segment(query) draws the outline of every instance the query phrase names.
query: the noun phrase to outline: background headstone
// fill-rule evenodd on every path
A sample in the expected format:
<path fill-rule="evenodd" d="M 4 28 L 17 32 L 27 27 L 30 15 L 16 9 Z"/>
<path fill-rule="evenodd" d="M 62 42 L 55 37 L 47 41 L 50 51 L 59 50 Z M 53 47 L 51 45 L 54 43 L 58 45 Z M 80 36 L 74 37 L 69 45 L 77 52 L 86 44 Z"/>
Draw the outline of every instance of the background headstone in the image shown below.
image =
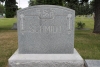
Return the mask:
<path fill-rule="evenodd" d="M 4 16 L 0 15 L 0 18 L 4 18 Z"/>
<path fill-rule="evenodd" d="M 17 23 L 14 23 L 12 27 L 12 30 L 17 30 Z"/>
<path fill-rule="evenodd" d="M 100 67 L 100 60 L 87 59 L 85 61 L 85 67 Z"/>
<path fill-rule="evenodd" d="M 17 14 L 18 20 L 18 37 L 19 53 L 26 54 L 69 54 L 67 53 L 72 54 L 74 50 L 74 22 L 75 14 L 74 10 L 69 9 L 64 7 L 56 6 L 45 5 L 41 5 L 41 6 L 30 7 L 22 10 L 19 10 Z"/>

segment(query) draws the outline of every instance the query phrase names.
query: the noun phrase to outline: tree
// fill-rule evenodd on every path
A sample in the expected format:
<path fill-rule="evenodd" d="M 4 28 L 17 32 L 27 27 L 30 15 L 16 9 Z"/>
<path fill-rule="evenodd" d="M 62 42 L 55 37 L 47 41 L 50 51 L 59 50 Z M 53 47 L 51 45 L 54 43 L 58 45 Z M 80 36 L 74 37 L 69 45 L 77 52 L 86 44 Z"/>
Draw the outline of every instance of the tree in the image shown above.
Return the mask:
<path fill-rule="evenodd" d="M 94 2 L 95 6 L 94 14 L 95 12 L 94 20 L 95 18 L 94 25 L 94 31 L 92 32 L 96 33 L 100 33 L 100 0 L 95 0 L 95 4 Z"/>
<path fill-rule="evenodd" d="M 90 5 L 87 3 L 85 3 L 86 2 L 88 2 L 83 0 L 81 2 L 78 0 L 36 0 L 35 4 L 38 5 L 46 4 L 55 5 L 66 6 L 70 8 L 75 10 L 76 11 L 76 15 L 81 15 L 85 14 L 86 15 L 91 13 Z M 31 4 L 32 2 L 31 1 L 33 0 L 30 0 Z M 83 5 L 81 4 L 82 2 L 83 4 Z M 84 6 L 84 3 L 86 4 Z M 80 9 L 81 11 L 79 11 Z M 66 4 L 66 2 L 67 2 L 67 3 Z M 82 10 L 83 10 L 84 11 L 82 11 Z"/>
<path fill-rule="evenodd" d="M 0 0 L 2 2 L 6 1 L 4 0 Z"/>
<path fill-rule="evenodd" d="M 18 8 L 16 4 L 16 0 L 6 0 L 5 3 L 6 14 L 5 12 L 6 16 L 6 18 L 11 18 L 15 16 L 16 14 L 16 12 Z"/>
<path fill-rule="evenodd" d="M 81 12 L 81 15 L 88 15 L 93 13 L 92 7 L 89 6 L 91 5 L 87 2 L 88 3 L 84 3 L 82 6 L 81 4 L 82 8 L 80 7 L 81 10 L 78 11 Z"/>
<path fill-rule="evenodd" d="M 95 0 L 94 0 L 90 2 L 90 6 L 94 13 L 95 5 Z"/>
<path fill-rule="evenodd" d="M 16 0 L 0 0 L 2 2 L 6 1 L 5 2 L 5 10 L 6 18 L 11 18 L 15 16 L 16 14 L 16 10 L 17 12 L 18 6 L 16 4 Z"/>
<path fill-rule="evenodd" d="M 0 14 L 3 15 L 4 10 L 4 6 L 0 4 Z"/>
<path fill-rule="evenodd" d="M 3 6 L 3 2 L 6 0 L 0 0 L 0 3 L 1 1 Z"/>
<path fill-rule="evenodd" d="M 35 1 L 34 0 L 30 0 L 29 2 L 29 6 L 31 6 L 36 5 L 34 3 Z"/>
<path fill-rule="evenodd" d="M 82 0 L 81 2 L 78 0 L 68 0 L 70 1 L 67 0 L 66 5 L 67 7 L 72 9 L 75 10 L 76 15 L 87 15 L 92 13 L 94 11 L 92 11 L 89 3 L 88 2 L 84 2 L 84 4 Z"/>
<path fill-rule="evenodd" d="M 36 0 L 35 4 L 37 5 L 41 5 L 45 4 L 46 5 L 61 5 L 62 7 L 63 3 L 64 0 Z"/>

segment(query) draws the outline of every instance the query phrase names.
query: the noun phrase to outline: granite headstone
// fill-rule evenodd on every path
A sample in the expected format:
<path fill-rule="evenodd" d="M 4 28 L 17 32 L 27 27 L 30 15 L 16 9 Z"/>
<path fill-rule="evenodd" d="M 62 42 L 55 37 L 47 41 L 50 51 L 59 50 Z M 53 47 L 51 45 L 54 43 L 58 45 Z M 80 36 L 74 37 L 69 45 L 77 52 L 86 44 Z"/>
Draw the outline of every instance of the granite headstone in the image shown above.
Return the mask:
<path fill-rule="evenodd" d="M 74 26 L 75 12 L 74 10 L 67 8 L 55 6 L 48 5 L 44 6 L 46 5 L 43 5 L 39 6 L 35 6 L 32 8 L 29 7 L 29 8 L 24 9 L 20 10 L 17 12 L 18 22 L 17 21 L 18 29 L 18 37 L 19 53 L 24 54 L 72 54 L 74 51 Z"/>
<path fill-rule="evenodd" d="M 12 27 L 12 30 L 17 30 L 17 23 L 14 23 Z"/>
<path fill-rule="evenodd" d="M 84 61 L 77 51 L 74 47 L 74 25 L 75 11 L 71 9 L 59 6 L 51 5 L 36 5 L 38 6 L 34 6 L 19 10 L 18 9 L 17 16 L 18 20 L 17 24 L 18 38 L 18 50 L 9 58 L 8 63 L 9 67 L 84 67 Z"/>
<path fill-rule="evenodd" d="M 85 59 L 85 67 L 100 67 L 100 60 L 89 59 Z"/>

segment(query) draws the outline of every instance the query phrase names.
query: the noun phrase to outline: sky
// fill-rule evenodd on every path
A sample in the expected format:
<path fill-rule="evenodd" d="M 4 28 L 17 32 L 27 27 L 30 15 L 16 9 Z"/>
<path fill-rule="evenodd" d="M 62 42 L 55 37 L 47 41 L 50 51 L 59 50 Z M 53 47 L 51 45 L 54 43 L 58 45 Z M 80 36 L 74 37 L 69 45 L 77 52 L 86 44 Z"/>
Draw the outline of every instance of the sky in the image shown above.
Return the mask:
<path fill-rule="evenodd" d="M 30 0 L 16 0 L 18 4 L 17 4 L 19 8 L 24 8 L 28 7 L 28 1 Z"/>
<path fill-rule="evenodd" d="M 19 3 L 17 4 L 19 8 L 24 8 L 28 7 L 28 1 L 30 0 L 15 0 Z M 90 1 L 92 0 L 88 0 Z"/>

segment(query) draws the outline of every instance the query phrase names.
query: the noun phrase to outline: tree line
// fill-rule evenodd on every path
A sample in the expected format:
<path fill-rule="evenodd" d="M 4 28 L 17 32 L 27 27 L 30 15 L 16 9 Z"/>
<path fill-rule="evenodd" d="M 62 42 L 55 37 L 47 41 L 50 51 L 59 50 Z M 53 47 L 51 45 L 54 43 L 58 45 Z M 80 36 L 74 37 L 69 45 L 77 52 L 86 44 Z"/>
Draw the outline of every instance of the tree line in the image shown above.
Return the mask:
<path fill-rule="evenodd" d="M 30 0 L 29 2 L 29 6 L 38 5 L 42 5 L 46 4 L 53 5 L 58 5 L 67 7 L 75 10 L 76 11 L 76 15 L 88 15 L 93 13 L 93 8 L 91 4 L 90 4 L 86 1 L 72 0 Z M 15 4 L 17 4 L 16 0 L 0 0 L 1 2 L 5 2 L 5 6 L 0 5 L 0 13 L 6 12 L 5 13 L 7 18 L 14 17 L 15 14 L 16 16 L 16 11 L 18 10 L 18 6 Z M 4 9 L 5 7 L 5 11 Z"/>
<path fill-rule="evenodd" d="M 58 5 L 70 8 L 75 10 L 76 11 L 76 15 L 88 15 L 93 13 L 93 5 L 91 4 L 92 2 L 90 4 L 86 1 L 82 2 L 84 1 L 74 0 L 69 0 L 71 1 L 67 0 L 30 0 L 29 2 L 29 6 L 38 5 L 45 5 L 43 4 L 47 5 L 45 4 L 49 5 L 47 4 L 52 5 Z"/>

